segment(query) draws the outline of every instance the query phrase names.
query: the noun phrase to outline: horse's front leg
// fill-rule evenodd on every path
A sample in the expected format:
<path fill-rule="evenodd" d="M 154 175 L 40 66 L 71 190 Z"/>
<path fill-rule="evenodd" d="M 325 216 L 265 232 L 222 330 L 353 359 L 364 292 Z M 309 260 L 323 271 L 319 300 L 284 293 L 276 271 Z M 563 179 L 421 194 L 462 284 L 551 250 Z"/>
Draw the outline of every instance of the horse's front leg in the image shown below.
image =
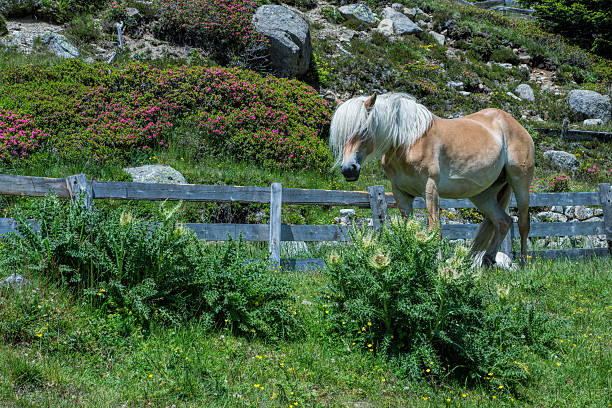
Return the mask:
<path fill-rule="evenodd" d="M 397 203 L 399 208 L 402 215 L 407 218 L 411 216 L 413 211 L 413 206 L 414 196 L 410 195 L 399 189 L 396 185 L 392 183 L 392 189 L 393 195 Z"/>
<path fill-rule="evenodd" d="M 439 229 L 440 225 L 439 206 L 439 195 L 438 193 L 437 182 L 431 177 L 427 180 L 425 192 L 425 197 L 428 215 L 429 230 Z M 441 229 L 440 234 L 441 236 Z"/>

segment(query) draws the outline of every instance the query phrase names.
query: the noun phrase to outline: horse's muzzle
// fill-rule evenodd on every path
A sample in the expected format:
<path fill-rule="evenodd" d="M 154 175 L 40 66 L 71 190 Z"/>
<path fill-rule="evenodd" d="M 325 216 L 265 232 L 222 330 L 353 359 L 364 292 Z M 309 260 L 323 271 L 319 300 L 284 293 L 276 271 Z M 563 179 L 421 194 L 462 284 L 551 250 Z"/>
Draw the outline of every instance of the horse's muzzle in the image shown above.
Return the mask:
<path fill-rule="evenodd" d="M 341 168 L 341 172 L 342 174 L 345 178 L 349 182 L 358 180 L 360 172 L 360 168 L 359 164 L 355 163 L 351 163 L 351 164 L 342 165 Z"/>

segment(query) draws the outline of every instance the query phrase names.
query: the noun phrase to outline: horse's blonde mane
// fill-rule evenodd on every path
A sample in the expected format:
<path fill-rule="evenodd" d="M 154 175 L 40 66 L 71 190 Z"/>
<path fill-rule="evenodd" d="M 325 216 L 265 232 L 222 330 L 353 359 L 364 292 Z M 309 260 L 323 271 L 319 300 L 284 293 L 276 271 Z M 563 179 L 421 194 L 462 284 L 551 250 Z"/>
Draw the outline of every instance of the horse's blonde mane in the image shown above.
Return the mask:
<path fill-rule="evenodd" d="M 373 151 L 367 158 L 380 157 L 389 151 L 401 147 L 409 147 L 427 131 L 433 122 L 434 115 L 424 106 L 416 102 L 414 98 L 406 94 L 398 93 L 389 93 L 378 96 L 374 105 L 368 115 L 364 103 L 369 97 L 362 96 L 353 98 L 341 104 L 333 115 L 330 128 L 330 148 L 336 159 L 336 165 L 341 164 L 344 144 L 354 135 L 359 134 L 363 141 L 371 140 L 373 144 Z"/>

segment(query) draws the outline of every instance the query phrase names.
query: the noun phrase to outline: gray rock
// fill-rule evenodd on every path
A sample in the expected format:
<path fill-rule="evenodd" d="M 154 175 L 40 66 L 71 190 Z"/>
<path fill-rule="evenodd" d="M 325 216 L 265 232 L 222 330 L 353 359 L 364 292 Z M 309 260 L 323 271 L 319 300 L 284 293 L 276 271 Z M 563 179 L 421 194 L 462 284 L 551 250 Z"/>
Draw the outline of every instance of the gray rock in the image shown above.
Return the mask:
<path fill-rule="evenodd" d="M 575 156 L 569 153 L 564 151 L 559 151 L 551 150 L 544 153 L 543 156 L 550 159 L 555 167 L 562 170 L 568 170 L 572 171 L 577 169 L 580 163 Z"/>
<path fill-rule="evenodd" d="M 346 217 L 354 217 L 356 212 L 355 211 L 354 209 L 340 209 L 340 212 L 341 216 Z"/>
<path fill-rule="evenodd" d="M 387 7 L 383 11 L 381 15 L 383 19 L 391 19 L 393 22 L 393 27 L 395 34 L 400 35 L 412 34 L 424 31 L 416 24 L 405 15 L 391 8 Z"/>
<path fill-rule="evenodd" d="M 350 19 L 354 19 L 372 26 L 376 25 L 377 20 L 375 16 L 368 6 L 364 4 L 349 4 L 351 5 L 340 6 L 338 10 L 345 18 Z"/>
<path fill-rule="evenodd" d="M 513 263 L 511 258 L 506 254 L 502 252 L 497 252 L 495 259 L 496 263 L 496 266 L 500 268 L 510 270 L 515 270 L 517 266 Z"/>
<path fill-rule="evenodd" d="M 404 8 L 402 13 L 410 18 L 415 18 L 419 13 L 418 8 Z M 401 10 L 396 10 L 399 11 Z"/>
<path fill-rule="evenodd" d="M 257 9 L 252 19 L 255 30 L 263 34 L 269 40 L 269 51 L 271 65 L 279 76 L 297 76 L 305 74 L 308 70 L 312 51 L 311 37 L 308 24 L 302 17 L 285 7 L 277 5 L 264 5 Z"/>
<path fill-rule="evenodd" d="M 519 71 L 524 73 L 528 75 L 530 73 L 530 69 L 528 65 L 524 64 L 520 64 L 518 67 Z"/>
<path fill-rule="evenodd" d="M 1 14 L 7 17 L 18 17 L 25 16 L 33 14 L 36 9 L 40 6 L 40 0 L 0 0 L 0 14 Z"/>
<path fill-rule="evenodd" d="M 463 96 L 470 96 L 471 94 L 471 92 L 465 91 L 459 91 L 459 95 L 460 94 Z"/>
<path fill-rule="evenodd" d="M 610 120 L 612 110 L 609 97 L 605 96 L 593 91 L 587 90 L 571 90 L 567 96 L 567 100 L 570 110 L 580 119 L 601 119 L 605 124 Z"/>
<path fill-rule="evenodd" d="M 375 30 L 388 37 L 389 37 L 393 36 L 394 32 L 393 25 L 393 21 L 390 19 L 382 19 Z"/>
<path fill-rule="evenodd" d="M 565 210 L 565 215 L 570 218 L 575 218 L 581 221 L 585 220 L 594 216 L 594 212 L 592 209 L 582 206 L 570 206 Z"/>
<path fill-rule="evenodd" d="M 144 165 L 144 166 L 122 169 L 126 172 L 131 175 L 134 182 L 149 183 L 183 184 L 187 184 L 186 180 L 182 174 L 170 166 L 158 165 Z"/>
<path fill-rule="evenodd" d="M 594 216 L 600 217 L 598 216 L 603 216 L 603 209 L 601 208 L 597 208 L 595 209 L 594 210 Z"/>
<path fill-rule="evenodd" d="M 450 81 L 446 84 L 448 88 L 451 88 L 460 91 L 464 89 L 464 83 L 460 81 Z"/>
<path fill-rule="evenodd" d="M 61 58 L 78 58 L 80 54 L 77 48 L 73 45 L 68 42 L 67 38 L 63 35 L 52 32 L 44 32 L 39 38 L 42 44 L 43 44 L 47 47 L 49 51 Z"/>
<path fill-rule="evenodd" d="M 541 212 L 537 214 L 537 218 L 544 221 L 557 222 L 566 222 L 568 221 L 568 217 L 562 214 L 550 211 L 544 211 L 546 212 Z"/>
<path fill-rule="evenodd" d="M 429 31 L 429 33 L 436 41 L 439 45 L 444 45 L 445 43 L 446 37 L 443 35 L 433 31 Z"/>
<path fill-rule="evenodd" d="M 511 70 L 513 67 L 513 65 L 509 63 L 506 63 L 492 62 L 493 65 L 496 65 L 507 70 Z"/>
<path fill-rule="evenodd" d="M 393 9 L 399 12 L 401 12 L 403 10 L 404 6 L 402 4 L 398 3 L 393 3 L 391 6 Z"/>
<path fill-rule="evenodd" d="M 524 64 L 528 64 L 531 60 L 531 56 L 527 55 L 522 55 L 518 57 L 519 61 Z"/>
<path fill-rule="evenodd" d="M 534 101 L 535 99 L 534 93 L 532 88 L 527 84 L 519 84 L 515 89 L 515 91 L 521 99 L 530 101 Z"/>
<path fill-rule="evenodd" d="M 604 218 L 600 217 L 595 216 L 597 217 L 592 217 L 584 220 L 584 222 L 602 222 Z"/>
<path fill-rule="evenodd" d="M 0 281 L 0 287 L 10 287 L 22 289 L 25 286 L 30 284 L 28 280 L 23 277 L 22 275 L 14 273 L 8 277 Z"/>
<path fill-rule="evenodd" d="M 565 210 L 563 206 L 552 206 L 550 210 L 551 211 L 559 213 L 564 214 L 566 209 Z"/>
<path fill-rule="evenodd" d="M 583 126 L 601 126 L 604 124 L 602 120 L 603 119 L 585 119 L 583 122 Z"/>

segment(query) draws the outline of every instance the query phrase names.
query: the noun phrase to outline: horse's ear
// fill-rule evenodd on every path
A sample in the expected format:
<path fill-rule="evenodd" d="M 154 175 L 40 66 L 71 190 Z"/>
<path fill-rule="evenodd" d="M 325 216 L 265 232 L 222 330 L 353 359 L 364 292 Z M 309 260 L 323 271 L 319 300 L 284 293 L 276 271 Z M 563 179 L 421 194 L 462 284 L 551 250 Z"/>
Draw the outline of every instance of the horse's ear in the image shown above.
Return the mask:
<path fill-rule="evenodd" d="M 375 93 L 365 101 L 364 105 L 366 109 L 367 112 L 369 113 L 374 106 L 375 102 L 376 102 L 377 94 Z"/>

